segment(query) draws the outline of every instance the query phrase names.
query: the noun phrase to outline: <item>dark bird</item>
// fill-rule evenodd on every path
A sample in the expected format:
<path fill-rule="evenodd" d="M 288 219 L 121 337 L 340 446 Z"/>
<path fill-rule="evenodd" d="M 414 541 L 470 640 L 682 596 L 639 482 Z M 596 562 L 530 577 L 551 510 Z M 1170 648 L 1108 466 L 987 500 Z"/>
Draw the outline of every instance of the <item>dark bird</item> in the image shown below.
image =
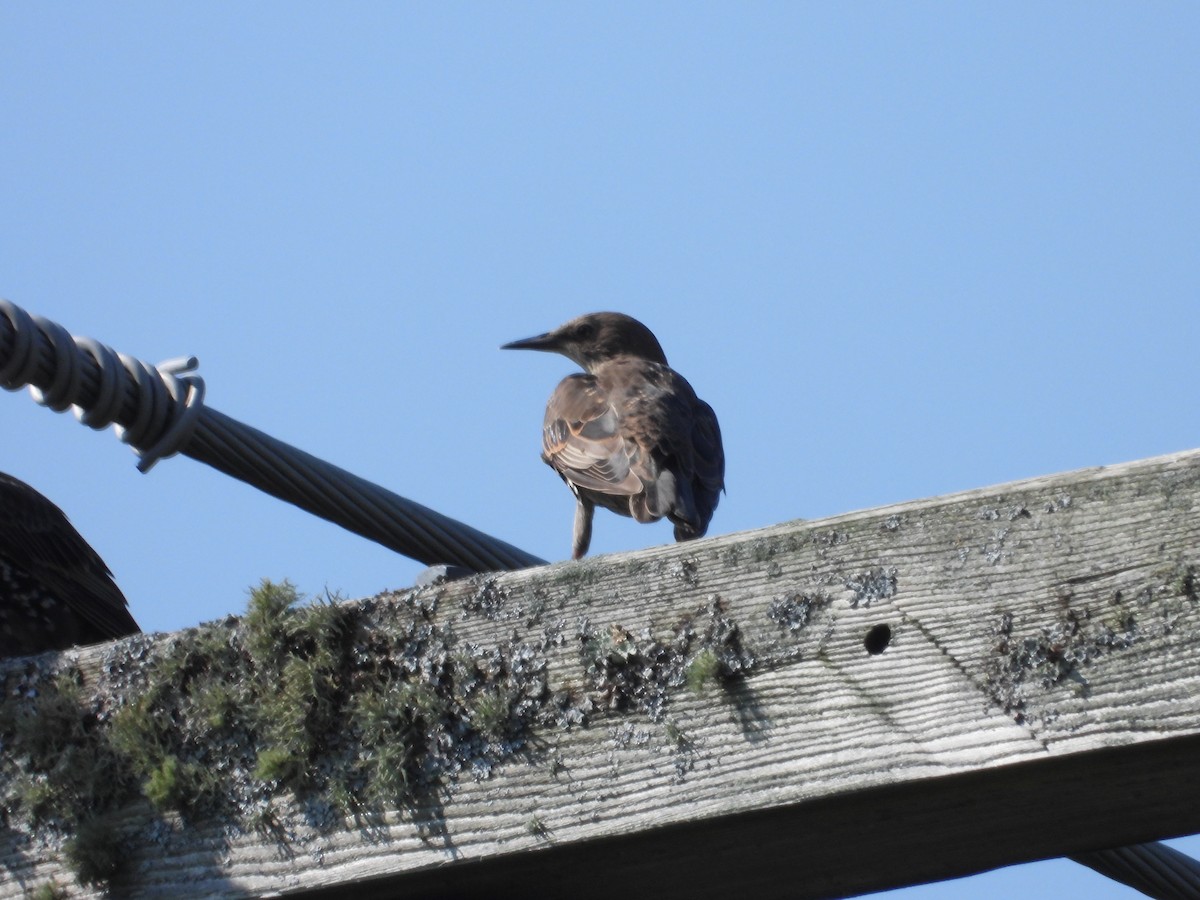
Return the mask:
<path fill-rule="evenodd" d="M 126 600 L 101 558 L 74 528 L 59 508 L 29 485 L 0 472 L 0 657 L 22 656 L 118 638 L 140 631 L 128 610 Z"/>
<path fill-rule="evenodd" d="M 577 559 L 587 553 L 596 504 L 646 524 L 667 517 L 674 525 L 675 540 L 682 541 L 704 536 L 724 486 L 724 455 L 718 422 L 710 405 L 699 399 L 686 379 L 670 367 L 656 337 L 645 325 L 624 314 L 606 312 L 583 315 L 546 334 L 505 344 L 501 349 L 528 349 L 557 352 L 578 363 L 586 372 L 564 377 L 548 400 L 543 426 L 542 459 L 561 476 L 577 498 L 571 556 Z"/>

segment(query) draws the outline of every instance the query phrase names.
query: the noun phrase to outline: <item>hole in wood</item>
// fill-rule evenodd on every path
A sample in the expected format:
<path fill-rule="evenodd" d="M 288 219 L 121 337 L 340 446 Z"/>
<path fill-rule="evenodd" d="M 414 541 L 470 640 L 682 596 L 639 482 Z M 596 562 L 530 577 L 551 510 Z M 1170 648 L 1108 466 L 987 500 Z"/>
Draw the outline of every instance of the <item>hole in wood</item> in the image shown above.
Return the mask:
<path fill-rule="evenodd" d="M 886 624 L 878 624 L 869 629 L 864 639 L 864 646 L 867 652 L 872 655 L 877 655 L 881 653 L 886 649 L 890 642 L 892 635 L 890 626 Z"/>

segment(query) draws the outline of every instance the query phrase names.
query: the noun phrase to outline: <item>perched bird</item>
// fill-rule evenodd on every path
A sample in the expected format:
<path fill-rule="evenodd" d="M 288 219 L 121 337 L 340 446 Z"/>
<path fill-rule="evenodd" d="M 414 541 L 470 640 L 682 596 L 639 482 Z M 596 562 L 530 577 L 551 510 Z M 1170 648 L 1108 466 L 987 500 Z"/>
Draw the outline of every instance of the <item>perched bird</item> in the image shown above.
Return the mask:
<path fill-rule="evenodd" d="M 0 472 L 0 657 L 28 655 L 117 638 L 140 631 L 128 610 L 127 603 L 101 558 L 71 525 L 62 511 L 32 487 L 6 474 Z"/>
<path fill-rule="evenodd" d="M 579 364 L 587 374 L 571 374 L 561 381 L 549 399 L 544 418 L 542 459 L 561 476 L 577 497 L 572 546 L 573 559 L 585 555 L 590 543 L 593 513 L 596 504 L 644 523 L 667 517 L 673 524 L 677 542 L 704 536 L 724 486 L 724 455 L 718 422 L 711 406 L 699 399 L 685 378 L 669 367 L 659 341 L 645 325 L 628 316 L 610 311 L 581 316 L 546 334 L 505 344 L 501 349 L 527 349 L 558 352 Z"/>

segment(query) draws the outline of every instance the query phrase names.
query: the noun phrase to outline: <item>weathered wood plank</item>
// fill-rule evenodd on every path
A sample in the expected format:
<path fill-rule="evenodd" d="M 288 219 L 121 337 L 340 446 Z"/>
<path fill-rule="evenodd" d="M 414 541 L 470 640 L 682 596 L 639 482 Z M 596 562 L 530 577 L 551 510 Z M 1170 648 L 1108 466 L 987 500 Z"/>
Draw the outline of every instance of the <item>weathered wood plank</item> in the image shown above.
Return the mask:
<path fill-rule="evenodd" d="M 499 761 L 488 777 L 447 777 L 403 809 L 367 824 L 322 831 L 280 807 L 275 833 L 203 821 L 184 826 L 131 807 L 122 823 L 131 861 L 120 891 L 132 895 L 336 892 L 351 880 L 360 894 L 529 896 L 566 881 L 580 897 L 623 892 L 716 897 L 735 887 L 769 897 L 835 896 L 972 872 L 1003 864 L 1200 831 L 1200 789 L 1193 774 L 1200 731 L 1200 451 L 694 542 L 484 578 L 376 599 L 375 611 L 420 605 L 438 627 L 452 627 L 455 647 L 468 653 L 518 645 L 530 648 L 576 712 L 594 702 L 586 727 L 540 724 L 521 752 Z M 14 827 L 1 836 L 0 898 L 53 878 L 69 884 L 55 841 Z M 695 690 L 672 681 L 708 645 L 725 664 L 725 673 Z M 112 648 L 77 654 L 80 666 L 103 690 Z M 652 650 L 686 646 L 681 658 L 653 668 Z M 869 634 L 883 652 L 866 652 Z"/>

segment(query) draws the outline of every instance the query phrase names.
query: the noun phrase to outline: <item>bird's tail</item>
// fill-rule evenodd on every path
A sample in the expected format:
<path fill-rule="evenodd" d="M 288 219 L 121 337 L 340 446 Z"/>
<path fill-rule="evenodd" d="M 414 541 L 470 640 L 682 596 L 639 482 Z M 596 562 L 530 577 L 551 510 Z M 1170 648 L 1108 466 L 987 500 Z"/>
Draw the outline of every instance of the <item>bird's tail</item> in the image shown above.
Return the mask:
<path fill-rule="evenodd" d="M 711 517 L 711 511 L 706 515 L 698 507 L 691 485 L 685 479 L 677 479 L 675 484 L 674 501 L 667 517 L 674 525 L 674 537 L 677 542 L 695 539 L 701 537 L 706 533 L 708 522 Z"/>

